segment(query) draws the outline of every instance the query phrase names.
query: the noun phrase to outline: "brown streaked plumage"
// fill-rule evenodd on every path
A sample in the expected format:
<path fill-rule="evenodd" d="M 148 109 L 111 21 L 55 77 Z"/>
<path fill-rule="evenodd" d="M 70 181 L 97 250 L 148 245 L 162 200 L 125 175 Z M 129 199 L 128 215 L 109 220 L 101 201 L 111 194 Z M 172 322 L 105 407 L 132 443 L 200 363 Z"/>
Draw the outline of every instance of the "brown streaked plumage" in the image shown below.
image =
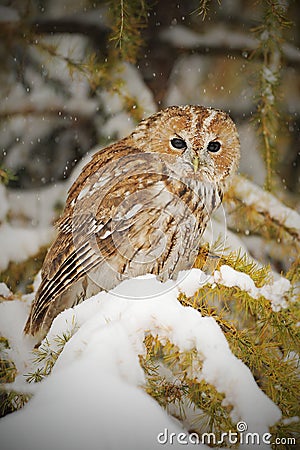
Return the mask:
<path fill-rule="evenodd" d="M 201 237 L 211 214 L 221 203 L 223 193 L 237 167 L 239 158 L 239 141 L 235 125 L 227 114 L 219 110 L 197 106 L 174 106 L 161 111 L 142 121 L 131 135 L 99 151 L 85 167 L 70 189 L 64 212 L 58 223 L 58 234 L 45 259 L 42 270 L 42 280 L 31 309 L 25 328 L 25 333 L 44 337 L 55 317 L 61 312 L 103 289 L 108 290 L 114 287 L 124 279 L 148 273 L 156 274 L 160 280 L 176 279 L 179 271 L 191 268 L 198 251 Z"/>

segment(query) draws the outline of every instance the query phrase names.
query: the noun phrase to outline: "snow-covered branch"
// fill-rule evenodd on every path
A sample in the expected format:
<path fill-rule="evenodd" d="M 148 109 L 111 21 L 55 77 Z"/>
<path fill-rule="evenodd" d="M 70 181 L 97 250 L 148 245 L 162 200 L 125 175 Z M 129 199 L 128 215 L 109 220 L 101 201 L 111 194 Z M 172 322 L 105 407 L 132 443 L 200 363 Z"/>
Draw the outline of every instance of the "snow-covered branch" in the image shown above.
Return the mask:
<path fill-rule="evenodd" d="M 182 25 L 176 25 L 176 27 L 169 27 L 160 33 L 161 39 L 173 46 L 179 48 L 183 51 L 210 55 L 217 54 L 234 54 L 242 57 L 247 58 L 258 48 L 259 42 L 257 39 L 241 32 L 232 30 L 227 28 L 223 25 L 216 26 L 202 34 L 196 32 Z M 289 43 L 283 43 L 283 54 L 287 63 L 296 66 L 300 66 L 300 50 Z"/>
<path fill-rule="evenodd" d="M 257 212 L 262 214 L 272 220 L 276 224 L 286 230 L 296 241 L 300 241 L 300 215 L 294 210 L 286 206 L 272 194 L 264 190 L 252 182 L 241 176 L 236 176 L 231 188 L 231 192 L 234 197 L 243 204 L 254 208 Z"/>
<path fill-rule="evenodd" d="M 86 122 L 89 118 L 93 118 L 94 114 L 94 111 L 84 111 L 84 108 L 72 109 L 67 107 L 63 104 L 46 107 L 37 104 L 33 106 L 31 102 L 28 105 L 24 104 L 20 104 L 20 106 L 15 105 L 14 109 L 10 108 L 6 110 L 0 110 L 0 120 L 10 119 L 16 116 L 20 116 L 24 117 L 29 116 L 48 117 L 63 118 L 61 119 L 77 122 Z"/>
<path fill-rule="evenodd" d="M 181 306 L 177 299 L 179 292 L 174 282 L 163 284 L 150 275 L 145 279 L 127 280 L 110 293 L 101 293 L 72 310 L 65 311 L 55 320 L 48 336 L 49 352 L 58 353 L 58 336 L 67 335 L 75 322 L 78 330 L 67 343 L 57 360 L 54 371 L 40 384 L 36 384 L 35 395 L 31 403 L 17 415 L 12 416 L 6 423 L 0 424 L 1 434 L 13 444 L 12 430 L 19 430 L 17 439 L 21 439 L 21 429 L 28 430 L 33 420 L 37 428 L 42 427 L 42 423 L 51 423 L 51 429 L 56 428 L 63 414 L 63 423 L 68 426 L 69 432 L 51 439 L 52 446 L 62 446 L 62 439 L 67 448 L 74 438 L 82 445 L 83 439 L 76 424 L 80 420 L 81 428 L 89 420 L 91 433 L 85 443 L 85 448 L 91 449 L 94 444 L 95 431 L 101 429 L 101 442 L 113 442 L 109 427 L 104 418 L 113 415 L 117 429 L 123 423 L 122 439 L 127 441 L 134 435 L 130 449 L 156 448 L 154 444 L 161 424 L 178 433 L 177 426 L 172 425 L 167 415 L 142 389 L 146 380 L 139 363 L 140 355 L 145 355 L 144 339 L 150 333 L 162 342 L 171 341 L 183 353 L 193 350 L 196 354 L 193 364 L 187 370 L 193 380 L 210 384 L 224 395 L 223 406 L 229 405 L 230 417 L 234 424 L 241 419 L 246 422 L 249 432 L 266 433 L 281 416 L 279 408 L 260 390 L 247 366 L 234 356 L 220 328 L 212 317 L 202 317 L 195 309 Z M 27 434 L 27 438 L 22 439 L 24 449 L 35 447 L 41 438 L 35 433 Z M 144 416 L 137 430 L 137 411 Z M 67 411 L 76 410 L 77 419 L 76 423 Z M 135 299 L 127 300 L 127 292 L 134 292 Z M 155 296 L 147 300 L 143 297 L 151 292 L 156 292 Z M 1 313 L 9 316 L 9 304 Z M 88 408 L 89 418 L 80 417 Z M 83 382 L 88 367 L 88 384 Z M 91 403 L 90 390 L 97 401 Z M 48 403 L 47 398 L 55 398 L 55 403 Z M 13 335 L 6 326 L 6 335 Z M 27 425 L 20 428 L 19 421 Z M 103 420 L 98 420 L 100 414 Z M 48 448 L 45 440 L 44 447 Z"/>

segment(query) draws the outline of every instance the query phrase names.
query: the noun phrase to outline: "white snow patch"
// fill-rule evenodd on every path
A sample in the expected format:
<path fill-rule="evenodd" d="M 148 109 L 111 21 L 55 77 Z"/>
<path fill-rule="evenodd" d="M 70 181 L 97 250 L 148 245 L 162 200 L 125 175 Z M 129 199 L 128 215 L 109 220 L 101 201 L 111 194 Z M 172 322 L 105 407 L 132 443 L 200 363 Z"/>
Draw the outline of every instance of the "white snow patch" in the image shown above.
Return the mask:
<path fill-rule="evenodd" d="M 284 425 L 288 425 L 294 423 L 298 423 L 300 420 L 299 416 L 293 416 L 295 417 L 286 418 L 282 420 L 282 422 Z"/>
<path fill-rule="evenodd" d="M 126 88 L 130 96 L 137 99 L 137 106 L 141 107 L 144 112 L 144 118 L 156 112 L 157 108 L 153 95 L 150 89 L 146 87 L 140 73 L 136 68 L 136 67 L 128 63 L 124 63 L 124 69 L 122 75 L 126 84 Z"/>
<path fill-rule="evenodd" d="M 23 331 L 29 311 L 29 307 L 28 303 L 32 300 L 33 295 L 24 296 L 23 301 L 17 300 L 19 299 L 0 302 L 0 335 L 5 337 L 8 340 L 10 348 L 6 350 L 9 359 L 13 361 L 16 367 L 19 376 L 22 380 L 22 375 L 26 369 L 30 360 L 32 357 L 31 350 L 32 352 L 33 341 L 32 339 L 23 335 Z"/>
<path fill-rule="evenodd" d="M 192 269 L 189 271 L 181 271 L 178 276 L 177 282 L 176 283 L 178 287 L 179 291 L 184 293 L 188 296 L 194 295 L 196 291 L 205 285 L 209 283 L 213 283 L 213 277 L 204 273 L 204 272 L 199 269 Z"/>
<path fill-rule="evenodd" d="M 125 63 L 120 65 L 120 70 L 116 71 L 116 79 L 122 79 L 124 82 L 121 94 L 116 93 L 112 96 L 111 92 L 101 91 L 99 95 L 107 113 L 111 114 L 111 116 L 102 127 L 102 133 L 111 136 L 117 136 L 118 139 L 122 138 L 132 132 L 135 126 L 135 122 L 130 114 L 124 112 L 124 96 L 129 98 L 136 99 L 136 105 L 133 106 L 133 109 L 139 107 L 143 112 L 143 116 L 147 117 L 151 114 L 155 113 L 157 109 L 152 92 L 146 87 L 138 70 L 130 64 Z"/>
<path fill-rule="evenodd" d="M 276 84 L 277 80 L 278 82 L 278 77 L 277 77 L 275 72 L 270 69 L 269 67 L 265 66 L 263 68 L 263 76 L 266 81 L 271 84 Z"/>
<path fill-rule="evenodd" d="M 249 275 L 238 271 L 227 265 L 221 266 L 219 271 L 215 271 L 214 276 L 214 281 L 228 287 L 235 286 L 249 293 L 253 298 L 258 299 L 261 295 L 270 300 L 273 311 L 278 311 L 282 308 L 286 308 L 288 304 L 285 298 L 285 295 L 291 287 L 290 281 L 282 277 L 280 277 L 270 285 L 265 285 L 259 288 L 255 286 L 255 283 Z"/>
<path fill-rule="evenodd" d="M 225 286 L 230 287 L 236 286 L 245 291 L 256 298 L 257 298 L 257 289 L 254 282 L 249 275 L 238 271 L 227 265 L 221 266 L 219 271 L 215 271 L 214 276 L 215 283 L 219 283 Z"/>
<path fill-rule="evenodd" d="M 288 303 L 284 297 L 284 296 L 291 287 L 290 281 L 282 277 L 280 279 L 276 280 L 273 284 L 269 285 L 262 286 L 259 290 L 261 295 L 270 300 L 272 305 L 272 309 L 275 311 L 279 311 L 280 309 L 288 307 Z"/>
<path fill-rule="evenodd" d="M 66 198 L 68 189 L 70 182 L 60 182 L 46 187 L 34 190 L 7 189 L 7 194 L 10 216 L 14 223 L 18 223 L 22 224 L 26 221 L 32 224 L 36 224 L 42 227 L 47 227 L 52 226 L 57 216 L 55 209 L 58 203 L 63 203 Z"/>
<path fill-rule="evenodd" d="M 221 46 L 225 46 L 232 49 L 244 47 L 250 49 L 256 48 L 257 42 L 255 39 L 250 37 L 245 34 L 231 30 L 221 25 L 212 29 L 204 34 L 197 33 L 182 25 L 176 25 L 176 27 L 169 27 L 160 34 L 163 40 L 170 42 L 174 45 L 185 48 L 194 48 L 200 45 L 210 48 Z"/>
<path fill-rule="evenodd" d="M 12 293 L 5 283 L 1 282 L 0 283 L 0 296 L 6 298 L 10 297 L 12 294 Z"/>
<path fill-rule="evenodd" d="M 0 425 L 1 438 L 6 450 L 36 450 L 42 448 L 46 450 L 55 448 L 76 450 L 101 448 L 137 450 L 161 448 L 157 441 L 157 435 L 166 429 L 177 434 L 184 431 L 141 387 L 146 381 L 139 363 L 139 355 L 145 353 L 143 342 L 146 333 L 158 335 L 162 342 L 168 339 L 182 351 L 196 349 L 203 362 L 203 370 L 194 365 L 192 375 L 213 384 L 225 395 L 225 403 L 233 405 L 231 416 L 234 421 L 242 420 L 247 423 L 249 432 L 264 433 L 281 417 L 279 409 L 257 386 L 249 369 L 231 353 L 229 346 L 220 328 L 212 317 L 202 317 L 195 309 L 183 306 L 176 300 L 180 291 L 186 291 L 186 284 L 190 283 L 194 290 L 203 280 L 203 273 L 194 269 L 184 280 L 185 274 L 181 274 L 182 282 L 177 286 L 175 282 L 160 283 L 153 275 L 125 281 L 109 293 L 102 292 L 71 309 L 64 311 L 53 322 L 48 338 L 51 347 L 56 349 L 55 337 L 69 330 L 71 324 L 76 324 L 78 330 L 64 347 L 51 374 L 41 383 L 35 385 L 36 394 L 25 408 L 2 419 Z M 14 305 L 2 305 L 6 324 L 5 332 L 14 343 L 18 340 L 12 335 L 16 330 L 15 317 L 20 316 L 17 328 L 22 330 L 24 319 L 24 304 L 13 301 Z M 146 300 L 144 294 L 149 291 L 156 292 L 156 297 Z M 135 294 L 135 300 L 127 300 L 128 291 Z M 176 441 L 170 448 L 182 448 Z"/>
<path fill-rule="evenodd" d="M 104 135 L 111 136 L 115 136 L 120 139 L 128 135 L 133 130 L 135 125 L 133 121 L 131 116 L 127 113 L 122 111 L 117 113 L 108 119 L 102 127 L 102 131 Z M 102 97 L 105 95 L 103 93 Z"/>
<path fill-rule="evenodd" d="M 1 250 L 0 255 L 0 270 L 5 270 L 11 261 L 19 263 L 23 261 L 37 253 L 40 248 L 41 247 L 50 243 L 53 236 L 53 228 L 41 228 L 28 229 L 30 228 L 13 227 L 6 223 L 1 225 L 0 226 L 0 246 Z"/>

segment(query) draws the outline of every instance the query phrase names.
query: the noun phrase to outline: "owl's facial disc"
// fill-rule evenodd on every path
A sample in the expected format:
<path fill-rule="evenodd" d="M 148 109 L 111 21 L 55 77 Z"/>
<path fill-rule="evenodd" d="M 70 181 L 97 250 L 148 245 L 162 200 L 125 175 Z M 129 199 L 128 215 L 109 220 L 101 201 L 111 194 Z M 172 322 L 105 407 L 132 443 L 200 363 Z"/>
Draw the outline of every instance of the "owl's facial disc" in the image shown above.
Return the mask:
<path fill-rule="evenodd" d="M 216 140 L 212 140 L 214 141 L 210 141 L 207 145 L 206 148 L 201 148 L 199 152 L 199 149 L 192 158 L 192 162 L 195 174 L 198 170 L 199 166 L 200 165 L 204 163 L 207 163 L 207 153 L 216 153 L 220 151 L 221 149 L 221 143 Z"/>
<path fill-rule="evenodd" d="M 182 156 L 185 161 L 193 168 L 195 174 L 202 166 L 211 164 L 211 155 L 216 154 L 221 151 L 222 145 L 220 141 L 216 137 L 210 136 L 211 140 L 208 141 L 202 136 L 194 141 L 189 139 L 185 134 L 184 130 L 181 130 L 181 132 L 175 132 L 174 135 L 169 136 L 169 147 L 172 152 L 175 152 Z"/>
<path fill-rule="evenodd" d="M 199 157 L 197 153 L 192 150 L 191 150 L 189 142 L 176 133 L 175 136 L 170 138 L 169 142 L 169 146 L 171 150 L 175 150 L 180 152 L 183 156 L 184 159 L 190 163 L 193 167 L 195 174 L 198 170 L 199 166 Z"/>

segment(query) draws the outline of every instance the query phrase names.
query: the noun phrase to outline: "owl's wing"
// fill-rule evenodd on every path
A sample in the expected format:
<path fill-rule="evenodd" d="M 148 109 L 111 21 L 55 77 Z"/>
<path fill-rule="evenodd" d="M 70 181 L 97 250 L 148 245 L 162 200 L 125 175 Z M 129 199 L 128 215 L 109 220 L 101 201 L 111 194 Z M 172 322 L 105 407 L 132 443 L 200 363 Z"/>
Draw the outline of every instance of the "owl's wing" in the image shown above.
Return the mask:
<path fill-rule="evenodd" d="M 123 232 L 136 224 L 136 215 L 140 214 L 140 227 L 145 223 L 146 217 L 141 209 L 154 198 L 164 187 L 160 182 L 164 175 L 160 174 L 149 176 L 147 162 L 144 157 L 138 173 L 126 172 L 123 165 L 120 177 L 116 177 L 117 172 L 115 166 L 109 166 L 109 172 L 105 169 L 99 178 L 98 171 L 90 175 L 87 181 L 80 190 L 71 188 L 73 195 L 69 196 L 64 214 L 58 223 L 58 236 L 47 253 L 42 270 L 42 280 L 31 308 L 30 316 L 25 327 L 25 332 L 33 334 L 43 320 L 51 304 L 74 284 L 116 251 L 115 235 L 121 236 Z M 141 199 L 142 203 L 135 204 L 139 192 L 143 192 Z M 129 166 L 133 163 L 133 158 L 128 158 L 127 162 Z M 101 184 L 104 178 L 106 191 Z M 126 197 L 130 197 L 131 201 L 126 201 Z M 139 164 L 136 159 L 135 164 Z"/>
<path fill-rule="evenodd" d="M 58 298 L 62 294 L 84 275 L 87 267 L 97 264 L 97 260 L 88 247 L 84 242 L 76 249 L 74 245 L 72 233 L 59 229 L 57 237 L 55 241 L 50 248 L 45 258 L 42 270 L 42 279 L 34 300 L 32 304 L 30 314 L 24 330 L 28 334 L 36 334 L 39 330 L 50 307 Z M 58 307 L 57 314 L 60 312 Z"/>

